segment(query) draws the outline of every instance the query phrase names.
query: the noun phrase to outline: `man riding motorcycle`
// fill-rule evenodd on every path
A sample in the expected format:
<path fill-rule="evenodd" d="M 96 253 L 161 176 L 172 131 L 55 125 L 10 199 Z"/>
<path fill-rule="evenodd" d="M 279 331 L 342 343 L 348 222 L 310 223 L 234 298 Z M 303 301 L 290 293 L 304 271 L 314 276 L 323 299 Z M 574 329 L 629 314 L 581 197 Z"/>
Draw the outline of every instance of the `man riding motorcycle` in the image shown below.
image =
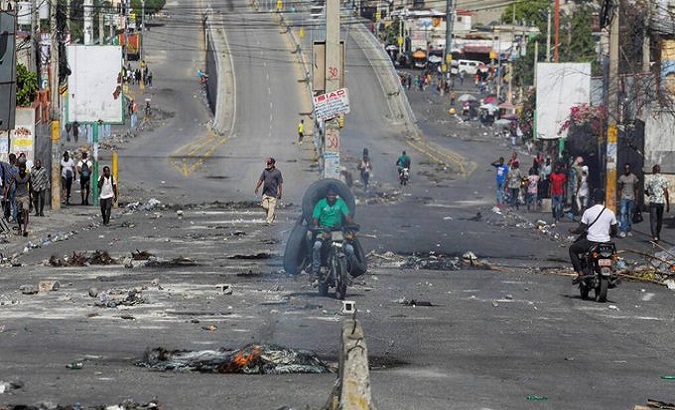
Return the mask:
<path fill-rule="evenodd" d="M 407 155 L 405 149 L 403 152 L 402 150 L 402 155 L 397 159 L 396 166 L 398 167 L 398 171 L 399 179 L 405 167 L 406 168 L 410 171 L 411 161 L 410 157 Z"/>
<path fill-rule="evenodd" d="M 327 190 L 326 198 L 321 199 L 315 206 L 312 214 L 313 224 L 314 228 L 323 228 L 324 232 L 316 236 L 312 252 L 312 271 L 315 275 L 319 274 L 321 263 L 321 253 L 324 242 L 330 239 L 330 231 L 338 230 L 342 228 L 343 224 L 343 219 L 348 224 L 354 223 L 347 205 L 342 198 L 337 197 L 337 188 L 331 184 Z M 346 241 L 343 248 L 348 258 L 354 257 L 354 246 Z"/>
<path fill-rule="evenodd" d="M 592 196 L 595 205 L 589 208 L 584 212 L 578 227 L 570 229 L 570 233 L 582 234 L 585 233 L 585 236 L 578 239 L 569 247 L 569 255 L 575 272 L 579 275 L 575 281 L 576 283 L 585 274 L 582 270 L 581 262 L 579 255 L 588 252 L 593 245 L 597 243 L 605 243 L 611 241 L 611 237 L 617 234 L 618 224 L 614 212 L 604 206 L 605 192 L 599 189 L 595 189 Z"/>

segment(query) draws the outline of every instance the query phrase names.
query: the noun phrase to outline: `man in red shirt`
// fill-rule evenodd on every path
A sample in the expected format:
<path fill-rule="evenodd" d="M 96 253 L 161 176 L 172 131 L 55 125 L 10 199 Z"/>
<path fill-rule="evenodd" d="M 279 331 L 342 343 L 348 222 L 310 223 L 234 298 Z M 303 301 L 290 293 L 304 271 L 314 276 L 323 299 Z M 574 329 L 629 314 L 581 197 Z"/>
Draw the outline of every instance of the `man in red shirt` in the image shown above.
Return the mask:
<path fill-rule="evenodd" d="M 566 175 L 561 170 L 560 166 L 556 165 L 554 173 L 550 175 L 550 192 L 552 211 L 553 217 L 556 223 L 560 221 L 563 211 L 564 196 L 567 179 Z"/>

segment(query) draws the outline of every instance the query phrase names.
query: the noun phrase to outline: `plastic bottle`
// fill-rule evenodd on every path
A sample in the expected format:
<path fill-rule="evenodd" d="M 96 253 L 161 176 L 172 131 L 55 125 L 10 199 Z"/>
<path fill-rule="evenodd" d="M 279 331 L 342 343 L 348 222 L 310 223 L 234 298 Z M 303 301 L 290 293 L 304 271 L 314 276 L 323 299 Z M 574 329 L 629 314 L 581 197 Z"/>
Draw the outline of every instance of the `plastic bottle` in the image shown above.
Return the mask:
<path fill-rule="evenodd" d="M 548 397 L 544 396 L 536 395 L 529 395 L 525 398 L 529 401 L 543 401 L 548 400 Z"/>

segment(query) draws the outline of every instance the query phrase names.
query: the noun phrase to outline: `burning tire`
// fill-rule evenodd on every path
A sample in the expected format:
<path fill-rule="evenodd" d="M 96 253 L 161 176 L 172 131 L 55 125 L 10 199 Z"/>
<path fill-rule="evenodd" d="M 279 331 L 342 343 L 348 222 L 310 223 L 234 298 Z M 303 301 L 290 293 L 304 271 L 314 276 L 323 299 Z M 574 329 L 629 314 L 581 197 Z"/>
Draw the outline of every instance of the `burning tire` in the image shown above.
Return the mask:
<path fill-rule="evenodd" d="M 360 242 L 358 238 L 355 238 L 352 243 L 354 248 L 354 258 L 350 258 L 348 264 L 348 271 L 351 276 L 355 278 L 360 276 L 367 272 L 367 262 L 365 253 Z"/>
<path fill-rule="evenodd" d="M 294 226 L 290 233 L 286 246 L 284 254 L 284 260 L 283 265 L 286 272 L 292 275 L 299 274 L 308 261 L 310 255 L 308 247 L 307 237 L 308 227 L 299 224 Z"/>
<path fill-rule="evenodd" d="M 336 179 L 327 178 L 315 182 L 308 187 L 304 195 L 302 203 L 303 216 L 305 220 L 310 226 L 312 223 L 312 214 L 315 206 L 321 198 L 325 198 L 328 186 L 332 184 L 337 188 L 337 194 L 344 200 L 348 207 L 352 217 L 355 217 L 356 206 L 354 197 L 350 189 L 342 182 Z"/>

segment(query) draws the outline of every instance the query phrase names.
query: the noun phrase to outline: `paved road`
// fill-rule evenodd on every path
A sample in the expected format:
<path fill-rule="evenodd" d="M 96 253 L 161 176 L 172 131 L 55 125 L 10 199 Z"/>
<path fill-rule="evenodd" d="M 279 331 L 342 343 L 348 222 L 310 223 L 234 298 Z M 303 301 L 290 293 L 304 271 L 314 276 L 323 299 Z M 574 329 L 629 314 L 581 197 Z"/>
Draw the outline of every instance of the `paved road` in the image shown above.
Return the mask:
<path fill-rule="evenodd" d="M 155 131 L 141 136 L 126 148 L 122 178 L 142 189 L 126 190 L 128 201 L 156 197 L 183 205 L 135 212 L 116 210 L 111 227 L 99 227 L 94 208 L 68 208 L 48 219 L 71 222 L 76 236 L 29 250 L 17 259 L 23 267 L 4 267 L 0 280 L 0 379 L 25 381 L 24 388 L 0 395 L 0 405 L 44 401 L 90 405 L 112 404 L 128 397 L 143 402 L 157 396 L 169 409 L 218 408 L 275 409 L 285 405 L 295 408 L 319 408 L 327 398 L 336 375 L 243 376 L 153 372 L 133 365 L 147 348 L 190 349 L 237 348 L 254 341 L 315 350 L 324 360 L 337 361 L 340 302 L 317 296 L 306 276 L 290 277 L 280 272 L 284 241 L 299 210 L 298 205 L 282 208 L 276 226 L 262 227 L 262 211 L 251 200 L 252 187 L 271 145 L 288 179 L 288 201 L 296 204 L 304 185 L 314 177 L 309 147 L 293 145 L 298 117 L 306 108 L 295 57 L 290 52 L 288 37 L 277 28 L 274 15 L 256 12 L 237 2 L 222 5 L 237 81 L 235 132 L 187 177 L 176 170 L 166 156 L 188 142 L 206 141 L 208 116 L 193 74 L 200 65 L 199 50 L 190 47 L 199 37 L 197 7 L 169 2 L 166 26 L 152 28 L 148 58 L 156 77 L 153 101 L 174 115 Z M 372 360 L 372 391 L 380 409 L 627 409 L 650 398 L 672 401 L 670 382 L 659 377 L 672 374 L 673 302 L 671 291 L 651 284 L 627 283 L 610 293 L 607 305 L 579 300 L 568 277 L 540 274 L 529 268 L 565 254 L 559 243 L 522 226 L 523 220 L 491 213 L 492 172 L 480 164 L 470 176 L 461 178 L 415 149 L 413 183 L 400 192 L 395 184 L 394 155 L 406 145 L 376 94 L 381 88 L 362 58 L 363 49 L 348 39 L 348 80 L 356 108 L 343 131 L 347 156 L 355 159 L 366 144 L 375 160 L 375 189 L 368 195 L 354 189 L 361 202 L 358 215 L 368 250 L 456 254 L 468 250 L 495 259 L 509 258 L 512 268 L 490 271 L 470 269 L 435 271 L 398 266 L 396 256 L 374 257 L 371 272 L 356 281 L 349 291 L 358 308 Z M 119 265 L 57 268 L 42 265 L 45 259 L 98 249 L 123 260 L 136 250 L 147 250 L 165 261 L 182 255 L 197 265 L 178 264 L 129 268 Z M 491 142 L 456 142 L 443 137 L 446 124 L 420 120 L 428 139 L 481 164 L 506 148 Z M 126 296 L 131 289 L 141 288 L 145 303 L 117 308 L 98 307 L 87 292 L 92 286 L 113 298 Z M 62 289 L 42 295 L 22 295 L 17 287 L 47 279 L 59 280 Z M 161 45 L 169 35 L 184 45 L 163 57 Z M 411 100 L 420 119 L 431 104 L 421 95 Z M 21 250 L 26 242 L 12 237 L 4 249 Z M 84 358 L 83 370 L 67 370 L 65 364 Z M 49 231 L 37 230 L 31 240 L 41 244 Z M 400 302 L 414 299 L 433 305 L 412 307 Z M 527 402 L 526 395 L 548 396 L 545 402 Z M 484 219 L 472 221 L 478 209 L 483 211 Z M 225 204 L 212 204 L 214 191 Z M 234 293 L 224 294 L 222 284 L 229 284 Z"/>

